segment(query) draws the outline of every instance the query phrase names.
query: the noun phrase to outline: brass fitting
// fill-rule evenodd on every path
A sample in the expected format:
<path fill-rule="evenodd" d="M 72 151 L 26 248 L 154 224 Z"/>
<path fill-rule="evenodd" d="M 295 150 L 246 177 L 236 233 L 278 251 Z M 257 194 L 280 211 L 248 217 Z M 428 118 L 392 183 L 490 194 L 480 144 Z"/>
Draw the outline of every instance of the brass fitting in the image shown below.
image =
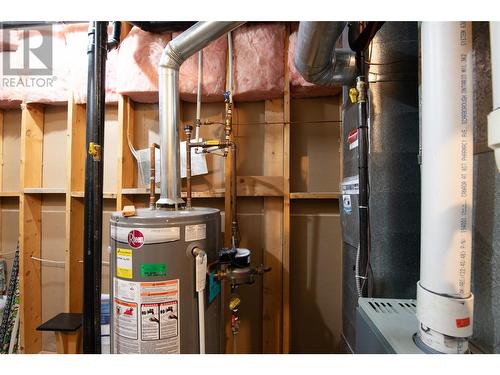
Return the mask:
<path fill-rule="evenodd" d="M 232 311 L 236 309 L 240 306 L 241 302 L 240 298 L 236 297 L 232 297 L 229 304 L 229 309 Z"/>
<path fill-rule="evenodd" d="M 364 81 L 364 77 L 358 77 L 357 80 L 356 85 L 356 89 L 358 93 L 357 97 L 357 101 L 358 103 L 362 103 L 366 101 L 366 82 Z"/>
<path fill-rule="evenodd" d="M 357 88 L 353 87 L 349 89 L 349 97 L 351 101 L 353 104 L 357 102 L 358 94 Z"/>
<path fill-rule="evenodd" d="M 220 142 L 219 140 L 215 139 L 210 139 L 212 140 L 208 140 L 204 142 L 206 145 L 213 146 L 219 146 Z"/>
<path fill-rule="evenodd" d="M 101 146 L 92 142 L 90 142 L 89 145 L 88 153 L 93 157 L 94 161 L 100 161 L 101 159 Z"/>

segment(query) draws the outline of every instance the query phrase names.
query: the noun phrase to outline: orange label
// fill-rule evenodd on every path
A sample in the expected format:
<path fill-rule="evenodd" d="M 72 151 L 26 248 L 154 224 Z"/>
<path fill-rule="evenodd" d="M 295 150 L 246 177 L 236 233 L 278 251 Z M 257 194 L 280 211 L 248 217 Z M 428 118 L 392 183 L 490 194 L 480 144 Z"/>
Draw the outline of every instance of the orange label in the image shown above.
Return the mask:
<path fill-rule="evenodd" d="M 461 328 L 468 327 L 470 324 L 470 319 L 468 316 L 467 318 L 457 319 L 456 320 L 456 324 L 457 328 Z"/>
<path fill-rule="evenodd" d="M 123 301 L 117 298 L 115 298 L 115 302 L 118 304 L 129 307 L 135 307 L 136 305 L 135 303 L 131 303 Z"/>
<path fill-rule="evenodd" d="M 149 282 L 141 282 L 141 286 L 160 286 L 173 285 L 177 283 L 177 280 L 171 280 L 167 281 Z"/>

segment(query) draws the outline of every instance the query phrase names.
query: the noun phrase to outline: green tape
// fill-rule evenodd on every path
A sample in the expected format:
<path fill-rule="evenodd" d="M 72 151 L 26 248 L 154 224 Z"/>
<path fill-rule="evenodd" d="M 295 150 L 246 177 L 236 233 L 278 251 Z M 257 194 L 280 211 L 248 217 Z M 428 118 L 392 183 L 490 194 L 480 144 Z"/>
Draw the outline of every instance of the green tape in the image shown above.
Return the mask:
<path fill-rule="evenodd" d="M 209 278 L 208 299 L 208 303 L 210 303 L 214 301 L 217 296 L 221 291 L 221 287 L 220 282 L 216 277 L 214 272 L 209 273 Z"/>
<path fill-rule="evenodd" d="M 141 277 L 149 277 L 166 276 L 166 264 L 162 263 L 163 264 L 141 264 Z"/>

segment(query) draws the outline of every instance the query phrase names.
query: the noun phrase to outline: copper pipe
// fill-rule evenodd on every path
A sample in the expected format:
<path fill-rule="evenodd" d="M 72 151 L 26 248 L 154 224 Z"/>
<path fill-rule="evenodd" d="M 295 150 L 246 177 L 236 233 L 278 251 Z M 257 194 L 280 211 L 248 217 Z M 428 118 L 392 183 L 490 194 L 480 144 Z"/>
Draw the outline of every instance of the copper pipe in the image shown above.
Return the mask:
<path fill-rule="evenodd" d="M 185 130 L 187 142 L 186 143 L 186 167 L 187 189 L 187 208 L 191 207 L 192 194 L 191 191 L 191 148 L 204 148 L 217 147 L 220 149 L 230 149 L 232 154 L 231 173 L 231 193 L 232 211 L 231 209 L 232 217 L 232 247 L 238 247 L 239 243 L 239 227 L 237 219 L 237 175 L 236 171 L 237 161 L 236 162 L 237 154 L 237 144 L 233 141 L 227 140 L 215 141 L 211 140 L 202 142 L 190 142 L 191 136 L 192 126 L 187 125 L 184 130 Z"/>
<path fill-rule="evenodd" d="M 232 104 L 229 98 L 226 100 L 225 107 L 225 112 L 226 112 L 224 124 L 225 124 L 225 138 L 227 142 L 228 140 L 229 142 L 232 131 Z"/>
<path fill-rule="evenodd" d="M 234 141 L 229 142 L 230 146 L 232 155 L 231 172 L 231 190 L 232 212 L 232 246 L 236 249 L 239 245 L 239 228 L 237 218 L 237 176 L 236 169 L 237 165 L 236 161 L 237 153 L 237 147 Z"/>
<path fill-rule="evenodd" d="M 155 209 L 155 148 L 159 148 L 159 145 L 153 142 L 150 146 L 150 201 L 149 203 L 150 209 Z"/>

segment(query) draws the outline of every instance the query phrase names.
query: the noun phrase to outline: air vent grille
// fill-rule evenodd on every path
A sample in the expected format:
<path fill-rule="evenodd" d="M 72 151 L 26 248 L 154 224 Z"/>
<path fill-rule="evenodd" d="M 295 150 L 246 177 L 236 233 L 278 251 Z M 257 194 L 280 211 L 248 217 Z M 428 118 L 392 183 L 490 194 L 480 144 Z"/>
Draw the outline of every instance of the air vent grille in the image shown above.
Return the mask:
<path fill-rule="evenodd" d="M 395 300 L 373 299 L 367 299 L 365 300 L 373 311 L 378 314 L 416 314 L 416 303 L 411 300 Z"/>

